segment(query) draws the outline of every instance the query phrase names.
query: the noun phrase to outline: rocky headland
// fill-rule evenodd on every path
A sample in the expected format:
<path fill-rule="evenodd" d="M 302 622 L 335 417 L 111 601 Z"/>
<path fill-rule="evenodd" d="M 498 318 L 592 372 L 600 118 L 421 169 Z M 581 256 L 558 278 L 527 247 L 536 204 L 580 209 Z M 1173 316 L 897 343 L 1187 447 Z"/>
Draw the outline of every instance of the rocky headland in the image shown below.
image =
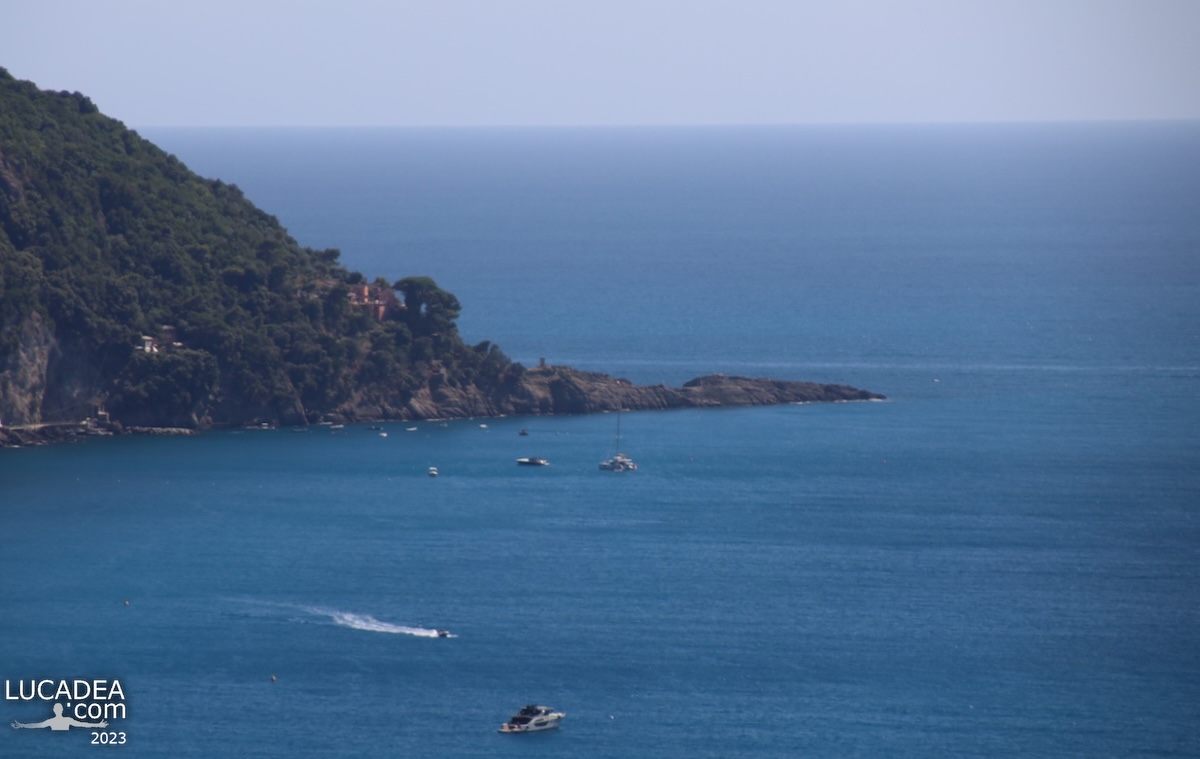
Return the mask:
<path fill-rule="evenodd" d="M 361 403 L 344 406 L 330 416 L 340 421 L 369 421 L 391 419 L 442 419 L 520 415 L 584 414 L 621 410 L 656 410 L 786 404 L 790 403 L 882 400 L 884 396 L 865 390 L 843 385 L 721 375 L 710 375 L 694 379 L 677 388 L 664 385 L 640 385 L 602 373 L 581 371 L 567 366 L 540 366 L 524 370 L 519 379 L 502 388 L 485 389 L 472 385 L 462 386 L 441 382 L 436 376 L 428 385 L 397 404 L 374 405 Z"/>
<path fill-rule="evenodd" d="M 601 413 L 616 410 L 636 411 L 883 400 L 885 396 L 851 386 L 714 374 L 694 379 L 677 388 L 664 385 L 640 385 L 602 373 L 582 371 L 563 366 L 543 366 L 527 370 L 507 394 L 486 393 L 473 386 L 463 388 L 433 383 L 399 404 L 362 403 L 346 405 L 324 416 L 322 421 L 369 422 Z M 126 426 L 118 422 L 90 419 L 83 422 L 0 427 L 0 447 L 19 447 L 71 441 L 99 435 L 118 434 L 152 434 L 179 435 L 194 434 L 193 428 Z"/>
<path fill-rule="evenodd" d="M 875 393 L 844 386 L 712 375 L 676 387 L 636 385 L 625 379 L 559 366 L 524 367 L 489 341 L 469 345 L 458 332 L 459 300 L 428 276 L 370 277 L 341 265 L 337 249 L 315 250 L 302 246 L 271 216 L 255 206 L 236 186 L 198 176 L 179 160 L 100 112 L 84 94 L 43 91 L 0 70 L 0 446 L 23 446 L 112 433 L 173 434 L 224 427 L 561 414 L 876 399 Z"/>

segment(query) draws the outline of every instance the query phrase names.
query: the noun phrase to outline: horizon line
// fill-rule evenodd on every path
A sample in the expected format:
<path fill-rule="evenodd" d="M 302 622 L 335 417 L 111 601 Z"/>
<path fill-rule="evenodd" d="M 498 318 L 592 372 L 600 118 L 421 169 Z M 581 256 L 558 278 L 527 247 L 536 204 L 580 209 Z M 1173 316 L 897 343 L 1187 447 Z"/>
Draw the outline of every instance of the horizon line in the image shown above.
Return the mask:
<path fill-rule="evenodd" d="M 935 127 L 980 126 L 1020 126 L 1174 124 L 1200 123 L 1200 116 L 1192 117 L 1118 117 L 1102 118 L 982 119 L 864 121 L 743 122 L 554 123 L 438 124 L 149 124 L 133 125 L 123 122 L 129 129 L 296 130 L 522 130 L 544 129 L 548 130 L 721 129 L 822 128 L 837 127 Z"/>

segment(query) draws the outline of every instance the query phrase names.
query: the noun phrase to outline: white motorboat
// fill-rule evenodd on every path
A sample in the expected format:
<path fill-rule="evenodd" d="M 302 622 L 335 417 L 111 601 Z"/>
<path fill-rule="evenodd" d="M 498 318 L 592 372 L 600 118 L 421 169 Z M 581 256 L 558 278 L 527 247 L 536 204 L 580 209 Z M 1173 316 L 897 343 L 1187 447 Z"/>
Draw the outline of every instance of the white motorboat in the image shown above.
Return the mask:
<path fill-rule="evenodd" d="M 545 459 L 537 457 L 525 457 L 516 459 L 516 464 L 524 466 L 548 466 L 550 462 Z"/>
<path fill-rule="evenodd" d="M 439 474 L 438 468 L 435 466 L 430 466 L 427 471 L 428 475 L 431 477 L 437 477 Z"/>
<path fill-rule="evenodd" d="M 498 729 L 503 733 L 517 733 L 543 731 L 559 727 L 562 720 L 566 715 L 564 713 L 555 711 L 550 707 L 539 705 L 531 704 L 524 707 Z"/>

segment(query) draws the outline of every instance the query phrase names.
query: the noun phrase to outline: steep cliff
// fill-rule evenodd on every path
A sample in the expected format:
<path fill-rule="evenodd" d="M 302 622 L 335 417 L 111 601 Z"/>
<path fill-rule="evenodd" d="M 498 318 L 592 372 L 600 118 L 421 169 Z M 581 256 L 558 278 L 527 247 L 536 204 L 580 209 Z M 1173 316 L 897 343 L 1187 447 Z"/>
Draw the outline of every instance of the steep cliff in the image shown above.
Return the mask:
<path fill-rule="evenodd" d="M 338 250 L 312 250 L 298 245 L 274 218 L 253 206 L 235 186 L 198 177 L 179 161 L 103 114 L 82 94 L 44 92 L 0 69 L 0 421 L 10 425 L 81 420 L 102 413 L 126 425 L 199 427 L 260 421 L 304 423 L 334 412 L 398 416 L 443 385 L 493 396 L 523 370 L 490 343 L 467 346 L 457 332 L 458 301 L 425 276 L 371 280 L 338 264 Z"/>

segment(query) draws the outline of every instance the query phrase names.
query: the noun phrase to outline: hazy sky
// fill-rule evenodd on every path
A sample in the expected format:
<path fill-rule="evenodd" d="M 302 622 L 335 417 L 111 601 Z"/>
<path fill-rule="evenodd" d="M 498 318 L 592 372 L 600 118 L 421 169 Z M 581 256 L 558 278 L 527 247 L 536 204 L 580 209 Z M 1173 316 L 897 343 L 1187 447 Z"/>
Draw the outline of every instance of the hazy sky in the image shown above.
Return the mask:
<path fill-rule="evenodd" d="M 427 0 L 423 2 L 348 0 L 0 0 L 0 65 L 45 89 L 82 91 L 106 113 L 133 127 L 204 126 L 742 124 L 1200 118 L 1200 0 L 633 0 Z"/>

